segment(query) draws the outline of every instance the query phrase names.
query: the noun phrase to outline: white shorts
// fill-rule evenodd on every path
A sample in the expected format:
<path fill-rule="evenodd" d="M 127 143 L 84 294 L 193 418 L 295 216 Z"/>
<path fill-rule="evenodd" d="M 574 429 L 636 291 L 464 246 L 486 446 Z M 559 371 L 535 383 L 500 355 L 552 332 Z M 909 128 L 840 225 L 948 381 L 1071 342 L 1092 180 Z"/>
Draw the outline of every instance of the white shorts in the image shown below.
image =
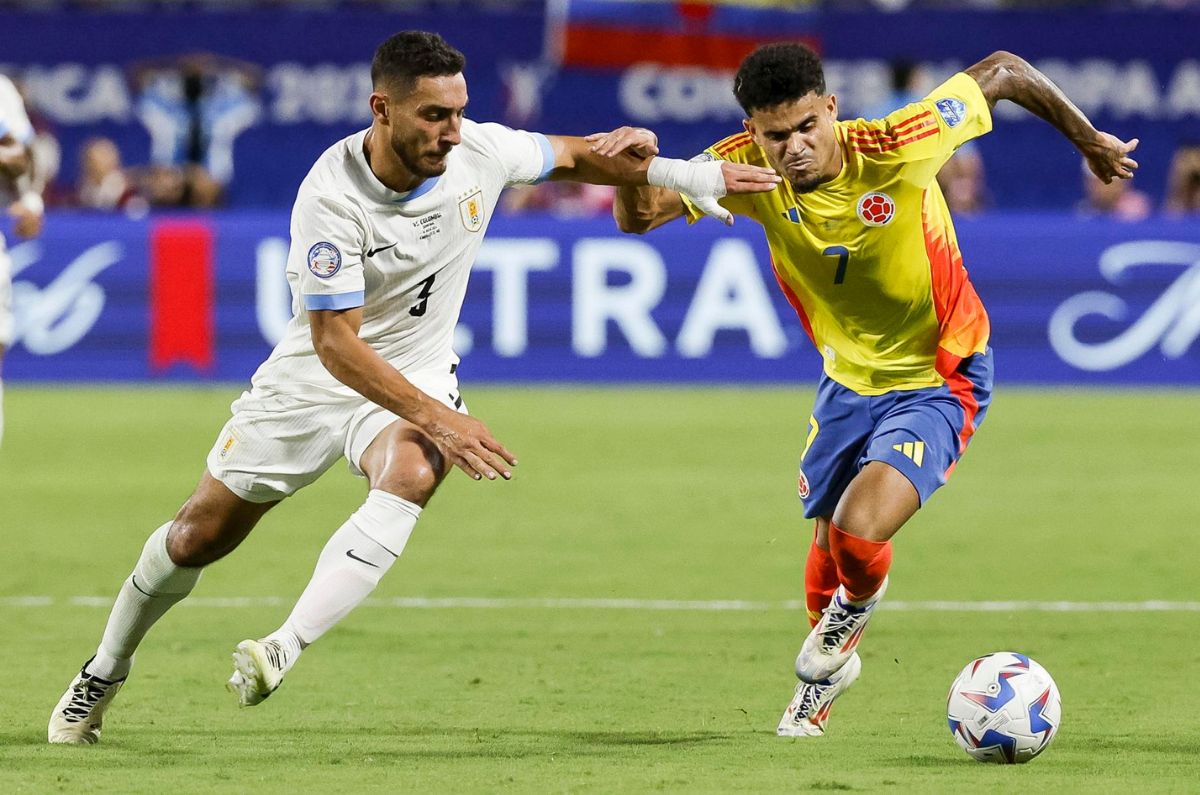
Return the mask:
<path fill-rule="evenodd" d="M 6 348 L 11 345 L 14 337 L 14 326 L 12 308 L 11 261 L 2 241 L 0 239 L 0 347 Z"/>
<path fill-rule="evenodd" d="M 208 471 L 241 498 L 256 504 L 281 500 L 316 480 L 343 455 L 353 475 L 365 477 L 358 463 L 369 445 L 386 428 L 400 417 L 361 397 L 319 403 L 292 396 L 262 394 L 252 390 L 244 393 L 232 406 L 233 416 L 224 426 L 207 458 Z M 467 413 L 451 366 L 403 374 L 415 387 L 436 400 L 463 413 Z"/>

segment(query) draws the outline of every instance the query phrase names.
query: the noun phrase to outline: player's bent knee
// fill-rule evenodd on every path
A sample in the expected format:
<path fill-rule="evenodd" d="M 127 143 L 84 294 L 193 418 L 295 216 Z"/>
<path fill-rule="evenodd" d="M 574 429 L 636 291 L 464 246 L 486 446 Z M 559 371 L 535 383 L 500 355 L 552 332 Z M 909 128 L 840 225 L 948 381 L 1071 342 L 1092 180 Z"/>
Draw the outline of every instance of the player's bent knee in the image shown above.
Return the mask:
<path fill-rule="evenodd" d="M 431 439 L 415 429 L 409 428 L 395 432 L 388 441 L 382 455 L 364 456 L 363 467 L 369 477 L 371 488 L 388 492 L 421 506 L 425 505 L 439 486 L 446 473 L 446 462 L 443 455 Z"/>
<path fill-rule="evenodd" d="M 235 549 L 248 535 L 260 519 L 276 502 L 257 504 L 242 500 L 217 481 L 207 474 L 196 491 L 180 510 L 174 520 L 167 537 L 167 552 L 177 566 L 202 567 L 217 561 Z"/>
<path fill-rule="evenodd" d="M 884 541 L 890 539 L 899 528 L 893 526 L 876 513 L 859 510 L 839 511 L 835 516 L 833 523 L 841 530 L 850 535 L 872 541 Z"/>
<path fill-rule="evenodd" d="M 172 561 L 178 566 L 191 567 L 201 567 L 206 566 L 220 559 L 236 548 L 249 532 L 251 528 L 191 521 L 186 515 L 175 519 L 167 538 L 167 550 Z"/>

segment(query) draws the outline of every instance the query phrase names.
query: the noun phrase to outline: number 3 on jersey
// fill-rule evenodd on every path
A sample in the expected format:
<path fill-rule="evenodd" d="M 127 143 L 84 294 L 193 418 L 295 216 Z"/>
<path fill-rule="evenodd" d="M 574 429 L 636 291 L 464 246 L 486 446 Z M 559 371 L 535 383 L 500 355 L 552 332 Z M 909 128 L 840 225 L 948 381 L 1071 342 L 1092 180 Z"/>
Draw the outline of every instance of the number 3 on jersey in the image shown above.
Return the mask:
<path fill-rule="evenodd" d="M 843 246 L 831 246 L 826 248 L 822 251 L 822 255 L 827 256 L 838 256 L 838 263 L 833 284 L 838 285 L 843 283 L 845 276 L 849 258 L 849 252 L 847 248 Z"/>
<path fill-rule="evenodd" d="M 426 313 L 428 301 L 436 277 L 436 273 L 423 281 L 421 285 L 421 289 L 417 296 L 421 302 L 410 308 L 409 314 L 414 317 L 421 317 Z"/>

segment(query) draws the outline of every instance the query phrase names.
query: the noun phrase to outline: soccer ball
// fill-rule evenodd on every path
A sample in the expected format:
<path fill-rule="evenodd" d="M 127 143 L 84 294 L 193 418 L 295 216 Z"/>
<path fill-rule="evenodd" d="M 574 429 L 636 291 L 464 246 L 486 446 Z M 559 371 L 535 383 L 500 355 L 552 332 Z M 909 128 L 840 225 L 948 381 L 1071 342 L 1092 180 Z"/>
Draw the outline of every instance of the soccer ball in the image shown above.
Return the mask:
<path fill-rule="evenodd" d="M 1025 655 L 1013 652 L 996 652 L 976 659 L 967 665 L 954 681 L 949 691 L 947 709 L 950 730 L 959 746 L 976 761 L 1006 764 L 1024 763 L 1039 755 L 1053 740 L 1061 723 L 1061 701 L 1058 689 L 1050 675 L 1042 666 Z"/>

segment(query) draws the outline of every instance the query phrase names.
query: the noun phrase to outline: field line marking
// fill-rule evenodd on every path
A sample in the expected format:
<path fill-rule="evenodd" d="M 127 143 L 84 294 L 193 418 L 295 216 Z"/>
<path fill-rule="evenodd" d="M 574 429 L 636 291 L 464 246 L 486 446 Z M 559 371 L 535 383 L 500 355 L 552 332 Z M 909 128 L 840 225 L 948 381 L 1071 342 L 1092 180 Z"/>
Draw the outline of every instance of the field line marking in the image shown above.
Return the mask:
<path fill-rule="evenodd" d="M 377 608 L 438 609 L 554 609 L 720 612 L 747 612 L 777 610 L 799 611 L 805 609 L 805 601 L 695 600 L 597 598 L 498 598 L 476 597 L 394 597 L 390 598 L 368 598 L 361 606 Z M 1200 602 L 1155 600 L 1127 602 L 1122 601 L 915 601 L 892 600 L 883 602 L 879 609 L 895 612 L 1067 612 L 1114 613 L 1129 612 L 1200 612 Z M 0 597 L 0 607 L 31 608 L 61 606 L 107 608 L 113 603 L 111 597 L 95 596 L 60 597 L 28 595 Z M 236 597 L 197 596 L 184 600 L 182 606 L 200 608 L 235 608 L 291 606 L 295 598 L 278 596 Z"/>

